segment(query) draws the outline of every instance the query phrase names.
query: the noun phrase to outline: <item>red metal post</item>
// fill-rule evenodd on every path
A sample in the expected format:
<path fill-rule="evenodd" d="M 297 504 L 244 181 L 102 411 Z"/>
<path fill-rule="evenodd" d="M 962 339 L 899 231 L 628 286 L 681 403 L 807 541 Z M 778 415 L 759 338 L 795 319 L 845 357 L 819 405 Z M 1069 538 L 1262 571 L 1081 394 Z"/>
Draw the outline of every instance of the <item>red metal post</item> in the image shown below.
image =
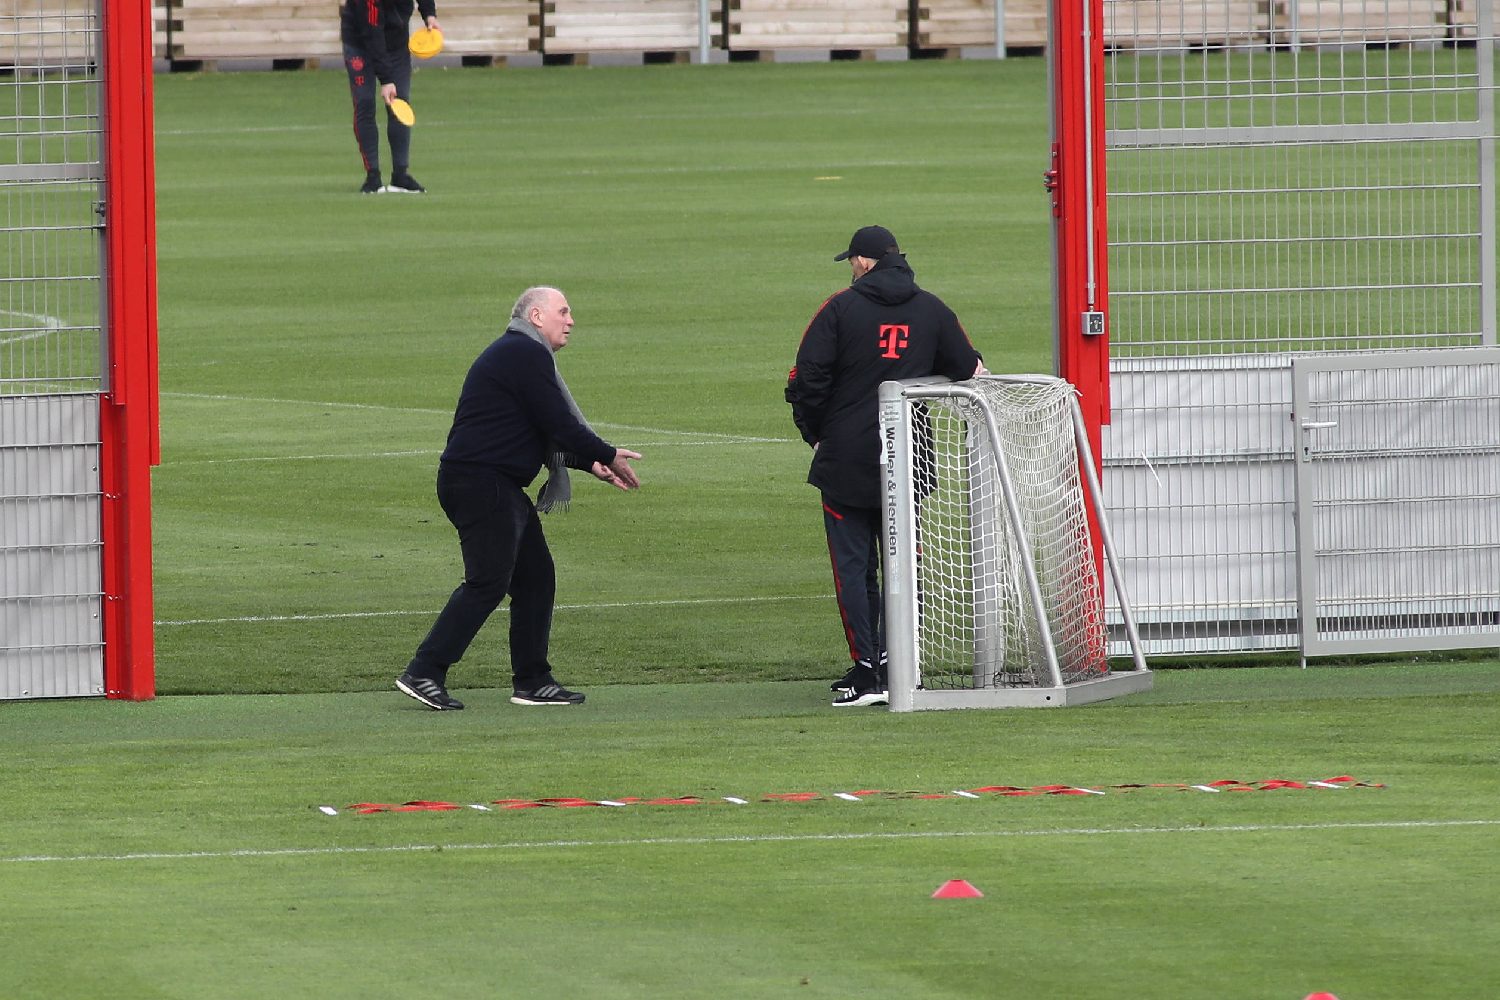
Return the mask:
<path fill-rule="evenodd" d="M 1110 421 L 1105 146 L 1103 19 L 1101 0 L 1052 0 L 1051 48 L 1052 124 L 1053 149 L 1044 181 L 1052 199 L 1056 283 L 1056 374 L 1078 389 L 1080 406 L 1097 477 L 1102 481 L 1102 426 Z M 1086 507 L 1103 600 L 1104 574 L 1103 539 L 1093 507 Z"/>
<path fill-rule="evenodd" d="M 149 0 L 103 0 L 103 108 L 105 329 L 107 334 L 107 382 L 101 401 L 101 451 L 104 670 L 106 693 L 109 698 L 145 700 L 155 696 L 150 468 L 160 461 L 157 361 L 153 87 L 151 53 L 152 24 Z"/>
<path fill-rule="evenodd" d="M 1076 386 L 1097 464 L 1100 454 L 1100 429 L 1110 418 L 1108 352 L 1106 183 L 1104 165 L 1103 9 L 1099 0 L 1053 0 L 1053 151 L 1047 178 L 1055 221 L 1057 298 L 1057 375 Z M 1090 316 L 1095 315 L 1099 333 L 1086 332 Z"/>

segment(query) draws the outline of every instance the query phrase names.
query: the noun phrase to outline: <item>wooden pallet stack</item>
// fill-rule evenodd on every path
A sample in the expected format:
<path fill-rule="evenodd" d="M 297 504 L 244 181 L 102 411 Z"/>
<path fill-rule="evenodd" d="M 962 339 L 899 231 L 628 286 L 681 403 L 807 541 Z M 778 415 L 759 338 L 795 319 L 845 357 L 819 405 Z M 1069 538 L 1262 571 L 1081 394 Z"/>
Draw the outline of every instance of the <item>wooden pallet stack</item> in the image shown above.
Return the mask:
<path fill-rule="evenodd" d="M 56 0 L 41 8 L 32 0 L 0 0 L 0 22 L 7 25 L 6 33 L 0 36 L 0 66 L 28 69 L 91 65 L 95 63 L 94 37 L 101 28 L 91 0 Z"/>
<path fill-rule="evenodd" d="M 1326 0 L 1303 0 L 1297 5 L 1295 26 L 1300 44 L 1324 46 L 1382 44 L 1437 40 L 1449 37 L 1453 3 L 1448 0 L 1343 0 L 1337 3 Z M 1273 5 L 1278 41 L 1283 42 L 1289 38 L 1293 24 L 1290 7 L 1286 0 L 1280 0 Z"/>
<path fill-rule="evenodd" d="M 288 60 L 304 64 L 327 58 L 336 64 L 341 60 L 337 11 L 331 4 L 296 0 L 170 0 L 171 42 L 169 57 L 174 61 L 212 63 L 220 60 L 243 59 Z"/>
<path fill-rule="evenodd" d="M 504 64 L 506 58 L 541 50 L 540 26 L 534 20 L 539 11 L 539 4 L 534 0 L 436 0 L 439 20 L 443 28 L 444 40 L 444 54 L 461 56 L 465 64 L 476 65 Z"/>
<path fill-rule="evenodd" d="M 316 66 L 320 61 L 338 65 L 343 61 L 337 5 L 307 0 L 168 0 L 171 29 L 169 58 L 176 62 L 210 64 L 229 59 L 270 60 L 274 63 Z M 540 37 L 530 18 L 539 11 L 537 0 L 445 0 L 438 13 L 444 29 L 445 53 L 465 57 L 466 61 L 489 60 L 536 50 Z"/>
<path fill-rule="evenodd" d="M 1105 46 L 1115 48 L 1177 48 L 1184 49 L 1265 46 L 1271 38 L 1271 15 L 1264 0 L 1226 0 L 1220 3 L 1204 4 L 1183 3 L 1178 0 L 1104 0 L 1103 11 Z"/>
<path fill-rule="evenodd" d="M 541 33 L 541 50 L 546 54 L 583 55 L 590 53 L 628 51 L 635 52 L 687 54 L 699 46 L 699 0 L 544 0 L 537 20 Z"/>
<path fill-rule="evenodd" d="M 750 53 L 788 49 L 819 49 L 840 53 L 853 52 L 867 54 L 882 48 L 905 48 L 909 42 L 910 6 L 907 0 L 727 0 L 727 47 L 731 52 Z"/>
<path fill-rule="evenodd" d="M 996 43 L 995 0 L 916 0 L 916 36 L 914 48 L 925 53 L 943 52 L 951 54 L 964 47 L 993 47 Z M 1046 48 L 1048 32 L 1048 6 L 1046 0 L 1004 0 L 1002 10 L 1005 43 L 1008 51 L 1035 52 Z"/>
<path fill-rule="evenodd" d="M 1297 0 L 1294 22 L 1292 0 L 1215 0 L 1204 4 L 1175 0 L 1102 0 L 1105 44 L 1112 49 L 1203 49 L 1291 45 L 1293 37 L 1308 47 L 1429 45 L 1477 38 L 1477 4 L 1491 0 Z M 881 49 L 907 49 L 915 56 L 956 55 L 962 49 L 995 46 L 995 0 L 710 0 L 710 45 L 736 59 L 760 59 L 780 50 L 822 50 L 836 58 L 865 57 Z M 438 0 L 447 57 L 460 56 L 465 64 L 488 64 L 531 52 L 558 62 L 585 61 L 590 52 L 644 52 L 648 60 L 685 60 L 699 47 L 699 0 Z M 180 65 L 210 65 L 221 60 L 268 60 L 282 66 L 338 65 L 342 58 L 336 5 L 325 0 L 152 0 L 153 56 Z M 14 30 L 0 37 L 0 67 L 39 68 L 93 63 L 99 25 L 96 0 L 0 0 L 0 15 Z M 1009 51 L 1041 51 L 1047 43 L 1048 0 L 998 0 L 1003 6 L 1005 44 Z"/>

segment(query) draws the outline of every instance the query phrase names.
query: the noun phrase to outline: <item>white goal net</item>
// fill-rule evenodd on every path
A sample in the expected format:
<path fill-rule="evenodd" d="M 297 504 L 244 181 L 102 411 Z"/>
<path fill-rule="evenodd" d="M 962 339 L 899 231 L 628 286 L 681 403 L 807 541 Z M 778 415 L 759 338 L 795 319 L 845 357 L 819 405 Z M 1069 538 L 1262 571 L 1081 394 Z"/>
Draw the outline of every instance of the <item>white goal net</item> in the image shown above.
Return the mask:
<path fill-rule="evenodd" d="M 1125 602 L 1121 601 L 1125 629 L 1135 650 L 1134 669 L 1112 671 L 1106 652 L 1108 635 L 1099 556 L 1114 565 L 1072 387 L 1060 379 L 1040 376 L 991 376 L 960 383 L 887 383 L 882 389 L 882 417 L 886 456 L 887 621 L 892 709 L 1056 705 L 1093 701 L 1151 685 Z"/>

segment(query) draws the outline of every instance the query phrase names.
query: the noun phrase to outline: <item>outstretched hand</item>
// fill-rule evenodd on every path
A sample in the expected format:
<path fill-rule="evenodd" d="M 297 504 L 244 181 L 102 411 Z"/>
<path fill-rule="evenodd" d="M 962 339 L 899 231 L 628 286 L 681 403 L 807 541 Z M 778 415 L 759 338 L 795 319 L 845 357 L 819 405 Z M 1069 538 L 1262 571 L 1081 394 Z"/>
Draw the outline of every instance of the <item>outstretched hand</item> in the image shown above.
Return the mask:
<path fill-rule="evenodd" d="M 617 449 L 613 460 L 607 465 L 597 462 L 593 464 L 590 471 L 597 478 L 622 490 L 629 490 L 639 488 L 640 482 L 635 470 L 630 466 L 629 460 L 642 458 L 640 453 L 624 449 Z"/>

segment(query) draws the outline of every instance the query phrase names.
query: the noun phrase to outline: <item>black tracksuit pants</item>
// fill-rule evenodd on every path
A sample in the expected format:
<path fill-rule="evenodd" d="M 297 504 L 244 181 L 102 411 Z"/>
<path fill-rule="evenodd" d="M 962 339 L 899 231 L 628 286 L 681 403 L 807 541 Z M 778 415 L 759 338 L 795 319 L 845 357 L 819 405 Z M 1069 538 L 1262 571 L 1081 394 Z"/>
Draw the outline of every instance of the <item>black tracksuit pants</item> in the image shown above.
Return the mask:
<path fill-rule="evenodd" d="M 825 528 L 832 565 L 837 600 L 852 661 L 862 660 L 877 668 L 885 651 L 885 629 L 882 586 L 880 581 L 881 561 L 880 536 L 882 524 L 882 509 L 849 506 L 833 500 L 824 494 L 822 500 Z"/>
<path fill-rule="evenodd" d="M 551 671 L 547 659 L 555 595 L 555 570 L 535 506 L 520 486 L 497 472 L 459 472 L 442 466 L 438 474 L 437 491 L 441 507 L 458 532 L 464 567 L 464 582 L 453 592 L 407 669 L 415 677 L 429 677 L 445 683 L 448 667 L 458 662 L 490 615 L 506 595 L 510 596 L 509 645 L 514 688 L 531 689 L 545 682 Z"/>
<path fill-rule="evenodd" d="M 343 52 L 353 105 L 353 127 L 365 169 L 369 173 L 380 173 L 380 156 L 379 133 L 376 117 L 379 101 L 378 88 L 381 83 L 395 83 L 398 97 L 406 101 L 410 99 L 411 63 L 403 41 L 399 50 L 388 45 L 395 67 L 392 78 L 388 80 L 379 80 L 366 54 L 361 49 L 344 42 Z M 411 128 L 399 122 L 387 107 L 386 112 L 386 133 L 391 152 L 393 174 L 405 174 L 409 165 Z"/>

